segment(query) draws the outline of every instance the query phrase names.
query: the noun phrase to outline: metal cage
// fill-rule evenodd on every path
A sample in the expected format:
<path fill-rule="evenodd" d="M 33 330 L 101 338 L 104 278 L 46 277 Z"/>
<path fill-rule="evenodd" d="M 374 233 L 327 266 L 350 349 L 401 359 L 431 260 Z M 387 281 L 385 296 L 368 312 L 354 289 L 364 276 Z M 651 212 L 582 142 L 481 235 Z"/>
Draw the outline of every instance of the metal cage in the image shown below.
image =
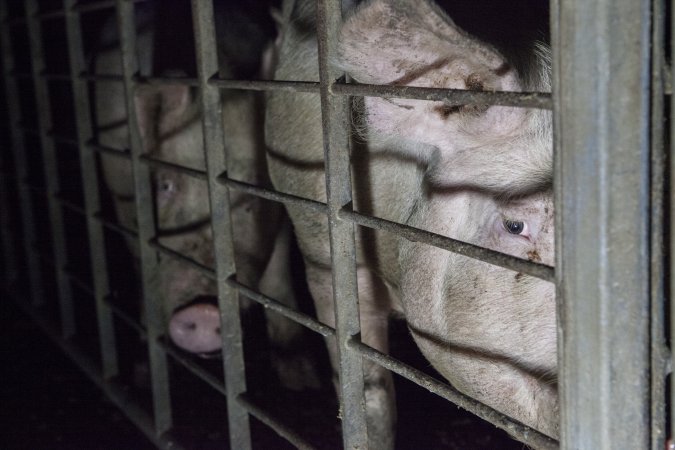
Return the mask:
<path fill-rule="evenodd" d="M 666 147 L 672 77 L 667 64 L 668 10 L 664 0 L 551 0 L 554 94 L 486 92 L 350 84 L 328 63 L 332 58 L 341 21 L 341 0 L 318 0 L 319 83 L 220 79 L 218 71 L 212 2 L 192 0 L 198 78 L 139 78 L 135 52 L 134 0 L 66 1 L 57 10 L 41 11 L 37 0 L 24 0 L 23 16 L 9 14 L 9 0 L 2 0 L 0 13 L 3 71 L 9 122 L 4 125 L 12 143 L 2 160 L 2 242 L 6 277 L 3 290 L 16 300 L 158 447 L 175 448 L 181 445 L 165 433 L 173 428 L 167 358 L 173 358 L 227 397 L 231 448 L 251 448 L 249 416 L 255 417 L 299 448 L 311 448 L 298 430 L 291 430 L 247 395 L 238 303 L 238 292 L 324 336 L 335 336 L 340 347 L 341 420 L 344 448 L 367 448 L 361 363 L 365 357 L 483 418 L 536 448 L 663 448 L 674 412 L 667 413 L 666 381 L 671 369 L 671 353 L 667 340 L 675 323 L 665 295 L 675 287 L 666 266 L 673 243 L 668 219 L 673 197 L 669 193 L 668 173 L 675 175 Z M 351 96 L 374 96 L 438 100 L 453 105 L 474 103 L 550 109 L 554 110 L 556 231 L 556 268 L 542 265 L 353 211 L 351 205 L 348 116 Z M 355 267 L 354 225 L 384 230 L 557 284 L 559 387 L 561 402 L 561 439 L 559 443 L 456 391 L 452 387 L 360 342 Z M 329 218 L 337 326 L 336 330 L 236 282 L 228 194 L 232 189 L 275 201 L 320 211 Z M 221 89 L 276 90 L 320 93 L 327 164 L 327 203 L 316 202 L 229 179 L 222 149 L 225 137 L 220 126 L 219 105 Z M 128 107 L 130 150 L 122 151 L 95 144 L 88 83 L 104 81 L 124 83 L 127 106 L 133 103 L 134 90 L 144 83 L 182 83 L 199 87 L 208 171 L 197 171 L 144 156 L 134 110 Z M 163 338 L 159 299 L 151 282 L 159 252 L 185 262 L 218 282 L 222 326 L 232 331 L 223 336 L 224 383 L 170 349 Z M 150 168 L 161 166 L 207 180 L 212 210 L 216 271 L 159 244 L 152 211 Z M 135 322 L 111 302 L 103 236 L 105 228 L 137 238 L 140 250 L 146 325 Z M 146 338 L 152 378 L 152 412 L 148 412 L 111 379 L 119 372 L 113 317 L 125 320 Z M 123 229 L 100 214 L 100 187 L 96 165 L 97 153 L 108 153 L 132 161 L 138 231 Z M 115 7 L 123 57 L 123 76 L 98 76 L 88 72 L 80 27 L 89 11 Z M 101 358 L 100 364 L 85 356 L 70 338 L 76 334 L 72 289 L 87 291 L 95 306 Z M 66 210 L 85 218 L 91 266 L 91 283 L 70 272 L 66 249 L 68 237 L 62 216 Z M 47 73 L 41 31 L 46 20 L 64 20 L 70 73 Z M 63 197 L 56 161 L 56 144 L 78 149 L 83 197 L 81 205 Z M 68 84 L 77 122 L 74 136 L 54 134 L 49 91 L 53 80 Z M 36 250 L 35 242 L 39 239 L 33 202 L 38 194 L 47 200 L 53 259 Z M 26 134 L 37 136 L 43 157 L 44 185 L 30 184 Z M 41 312 L 41 305 L 51 301 L 45 289 L 45 257 L 56 278 L 60 328 Z M 16 70 L 16 27 L 26 27 L 32 71 L 26 74 Z M 21 96 L 34 95 L 37 117 L 22 115 Z M 17 252 L 12 219 L 20 215 L 23 247 Z M 29 306 L 18 301 L 27 286 L 32 300 Z M 19 210 L 11 209 L 10 193 L 17 191 Z M 18 286 L 19 272 L 27 272 L 28 285 Z M 32 83 L 32 93 L 22 89 L 21 80 Z"/>

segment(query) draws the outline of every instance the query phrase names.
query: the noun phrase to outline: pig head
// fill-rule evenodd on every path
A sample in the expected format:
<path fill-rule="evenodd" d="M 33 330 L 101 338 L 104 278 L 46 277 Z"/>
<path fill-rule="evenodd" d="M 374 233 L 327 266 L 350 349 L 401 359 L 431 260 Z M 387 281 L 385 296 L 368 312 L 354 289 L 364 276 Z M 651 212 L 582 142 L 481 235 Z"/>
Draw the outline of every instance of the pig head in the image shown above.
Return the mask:
<path fill-rule="evenodd" d="M 487 105 L 448 105 L 443 103 L 392 98 L 367 97 L 356 100 L 354 122 L 358 141 L 351 150 L 354 208 L 359 211 L 548 265 L 554 264 L 551 112 Z M 459 390 L 554 438 L 558 433 L 556 371 L 556 311 L 554 285 L 528 276 L 382 232 L 357 228 L 357 274 L 363 342 L 387 352 L 387 319 L 393 311 L 403 312 L 416 343 L 435 368 Z M 438 6 L 426 0 L 371 0 L 358 7 L 345 21 L 339 39 L 339 59 L 334 62 L 359 83 L 493 91 L 550 91 L 548 49 L 543 45 L 532 46 L 524 63 L 514 64 L 492 47 L 461 30 Z M 326 201 L 319 95 L 275 93 L 269 95 L 266 127 L 272 183 L 282 191 Z M 307 266 L 307 277 L 320 319 L 334 325 L 326 216 L 288 207 Z M 281 80 L 318 81 L 312 2 L 296 1 L 280 47 L 275 78 Z M 391 374 L 376 365 L 364 362 L 369 441 L 372 448 L 392 448 L 395 420 Z M 335 345 L 328 343 L 335 364 Z"/>
<path fill-rule="evenodd" d="M 152 165 L 153 204 L 156 222 L 156 239 L 159 244 L 213 270 L 215 263 L 208 185 L 204 176 L 193 176 L 206 170 L 202 124 L 202 109 L 195 89 L 181 84 L 137 85 L 133 105 L 142 142 L 144 156 L 165 163 Z M 274 203 L 266 203 L 258 197 L 233 191 L 230 195 L 230 215 L 234 237 L 234 249 L 237 281 L 291 306 L 295 304 L 289 263 L 290 227 L 283 225 L 283 207 Z M 160 252 L 158 267 L 151 280 L 161 298 L 167 331 L 173 342 L 184 350 L 201 355 L 219 351 L 221 346 L 220 317 L 216 303 L 217 287 L 214 279 L 191 265 Z M 263 99 L 258 93 L 243 91 L 227 91 L 221 95 L 221 111 L 229 178 L 261 186 L 269 186 L 262 133 Z M 300 389 L 317 383 L 312 366 L 294 349 L 301 334 L 301 327 L 276 314 L 267 314 L 267 328 L 273 348 L 279 349 L 284 358 L 272 358 L 282 382 L 288 387 Z M 99 83 L 96 92 L 96 108 L 100 144 L 119 149 L 128 148 L 127 110 L 122 83 Z M 111 193 L 119 222 L 128 228 L 136 228 L 136 209 L 130 161 L 103 154 L 101 160 L 105 182 Z M 151 73 L 153 45 L 152 25 L 137 38 L 138 58 L 142 73 Z M 96 55 L 97 73 L 121 74 L 119 48 Z M 226 59 L 220 61 L 222 74 L 231 74 L 232 68 Z M 179 165 L 193 170 L 192 174 L 173 169 L 170 165 Z M 129 240 L 130 249 L 136 254 L 137 242 Z M 245 310 L 251 301 L 241 296 L 242 305 Z"/>

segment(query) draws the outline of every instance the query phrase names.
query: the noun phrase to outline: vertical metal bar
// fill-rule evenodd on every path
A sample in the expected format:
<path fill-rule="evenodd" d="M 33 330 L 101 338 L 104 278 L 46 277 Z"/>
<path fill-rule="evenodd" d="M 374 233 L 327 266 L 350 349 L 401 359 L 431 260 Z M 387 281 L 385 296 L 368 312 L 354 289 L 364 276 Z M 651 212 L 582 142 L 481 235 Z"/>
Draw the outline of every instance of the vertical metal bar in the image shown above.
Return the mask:
<path fill-rule="evenodd" d="M 80 20 L 80 15 L 73 10 L 77 0 L 64 0 L 65 21 L 68 43 L 69 62 L 76 118 L 77 137 L 82 177 L 89 244 L 93 278 L 96 310 L 102 362 L 102 371 L 103 379 L 108 379 L 118 374 L 118 365 L 113 320 L 113 314 L 105 299 L 109 292 L 109 282 L 106 266 L 107 262 L 103 226 L 95 217 L 100 209 L 99 183 L 95 153 L 88 148 L 87 144 L 93 136 L 93 128 L 90 115 L 90 102 L 87 82 L 79 78 L 79 74 L 85 72 L 86 68 Z"/>
<path fill-rule="evenodd" d="M 64 269 L 68 266 L 63 213 L 56 197 L 59 192 L 58 166 L 54 140 L 50 136 L 53 125 L 47 80 L 40 76 L 46 68 L 42 46 L 41 25 L 36 15 L 39 11 L 37 0 L 27 0 L 24 4 L 29 37 L 33 84 L 34 87 L 40 143 L 43 155 L 43 163 L 46 182 L 49 218 L 51 226 L 53 251 L 56 268 L 56 275 L 62 332 L 65 338 L 72 336 L 75 332 L 74 308 L 70 283 Z"/>
<path fill-rule="evenodd" d="M 238 294 L 226 281 L 235 273 L 232 227 L 230 216 L 229 188 L 217 182 L 217 176 L 227 169 L 222 120 L 220 93 L 217 87 L 208 85 L 209 78 L 218 74 L 218 66 L 213 1 L 193 0 L 192 6 L 199 85 L 203 112 L 202 119 L 207 170 L 218 289 L 218 301 L 220 313 L 222 336 L 223 361 L 227 396 L 230 442 L 233 449 L 251 449 L 251 441 L 248 412 L 236 401 L 238 396 L 246 392 L 246 385 Z"/>
<path fill-rule="evenodd" d="M 554 75 L 557 155 L 556 168 L 556 269 L 560 307 L 561 337 L 559 347 L 561 418 L 561 444 L 563 448 L 647 448 L 650 442 L 649 423 L 649 198 L 650 0 L 604 0 L 600 1 L 566 0 L 555 3 L 554 22 Z"/>
<path fill-rule="evenodd" d="M 158 256 L 149 243 L 156 230 L 153 209 L 152 183 L 150 169 L 147 165 L 141 163 L 140 159 L 143 153 L 143 144 L 137 119 L 134 99 L 135 93 L 134 75 L 138 72 L 136 45 L 136 29 L 134 15 L 134 3 L 124 0 L 116 0 L 117 16 L 122 57 L 122 71 L 124 79 L 125 95 L 130 141 L 135 194 L 143 290 L 143 297 L 148 333 L 148 348 L 150 363 L 152 385 L 154 418 L 157 435 L 162 434 L 172 426 L 172 421 L 167 356 L 157 341 L 165 327 L 161 303 L 154 275 L 158 269 Z"/>
<path fill-rule="evenodd" d="M 675 177 L 675 121 L 672 116 L 675 109 L 675 94 L 671 93 L 670 100 L 670 135 L 669 164 L 668 173 L 670 182 L 668 203 L 670 218 L 669 237 L 670 247 L 669 290 L 670 294 L 669 305 L 669 319 L 670 359 L 671 369 L 675 368 L 675 338 L 675 302 L 672 297 L 675 292 L 675 265 L 673 261 L 673 257 L 675 249 L 675 222 L 672 217 L 675 211 Z M 671 71 L 669 75 L 671 90 L 675 90 L 675 64 L 672 63 L 672 55 L 674 52 L 675 36 L 672 32 L 675 22 L 675 11 L 672 10 L 672 4 L 671 2 L 670 20 L 669 24 L 671 32 Z M 671 435 L 671 440 L 675 429 L 675 386 L 673 386 L 674 377 L 671 371 L 670 380 L 670 412 L 669 428 Z"/>
<path fill-rule="evenodd" d="M 11 74 L 15 67 L 15 62 L 12 53 L 10 27 L 2 25 L 0 29 L 0 36 L 2 48 L 4 82 L 10 122 L 11 141 L 13 146 L 15 170 L 22 222 L 22 228 L 24 236 L 23 245 L 29 278 L 31 299 L 34 306 L 38 306 L 44 302 L 44 286 L 40 261 L 33 247 L 36 241 L 36 234 L 35 220 L 30 189 L 25 182 L 28 176 L 28 164 L 24 137 L 20 128 L 21 118 L 20 106 L 18 97 L 19 93 L 18 84 Z M 0 0 L 0 23 L 5 24 L 8 17 L 7 0 Z"/>
<path fill-rule="evenodd" d="M 4 278 L 5 286 L 8 290 L 12 284 L 16 281 L 18 275 L 17 258 L 15 252 L 14 243 L 16 238 L 12 226 L 11 216 L 12 212 L 10 209 L 11 205 L 9 195 L 12 178 L 8 175 L 12 171 L 8 166 L 7 160 L 3 157 L 0 163 L 0 236 L 2 243 L 2 250 L 4 262 Z M 3 149 L 3 151 L 9 151 L 9 149 Z"/>
<path fill-rule="evenodd" d="M 664 107 L 665 103 L 664 90 L 665 42 L 665 0 L 652 0 L 652 58 L 651 73 L 652 77 L 651 134 L 651 216 L 650 232 L 651 262 L 650 284 L 651 312 L 651 450 L 660 450 L 665 448 L 666 420 L 666 382 L 668 354 L 665 335 L 665 257 L 663 249 L 664 241 L 663 237 L 665 220 L 664 215 L 665 158 L 664 137 Z"/>
<path fill-rule="evenodd" d="M 339 374 L 343 440 L 344 448 L 351 449 L 368 447 L 364 393 L 363 365 L 361 356 L 347 347 L 350 339 L 360 333 L 356 267 L 354 224 L 350 221 L 343 221 L 338 218 L 339 210 L 352 201 L 351 170 L 349 155 L 350 130 L 349 97 L 334 96 L 329 90 L 329 85 L 344 74 L 331 66 L 329 62 L 337 59 L 337 41 L 342 20 L 341 0 L 319 0 L 317 4 L 317 27 L 324 149 L 327 170 L 326 175 L 328 214 L 330 238 L 333 290 L 336 320 L 336 339 L 340 364 Z"/>

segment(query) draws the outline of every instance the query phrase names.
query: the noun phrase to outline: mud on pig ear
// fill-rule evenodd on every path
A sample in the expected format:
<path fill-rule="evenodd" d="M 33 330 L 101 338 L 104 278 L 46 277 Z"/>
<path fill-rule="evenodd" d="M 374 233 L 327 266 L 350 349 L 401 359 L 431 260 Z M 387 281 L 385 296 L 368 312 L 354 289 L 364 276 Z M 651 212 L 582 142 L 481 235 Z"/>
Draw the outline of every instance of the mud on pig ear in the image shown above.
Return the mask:
<path fill-rule="evenodd" d="M 165 134 L 183 122 L 185 115 L 190 109 L 192 102 L 192 96 L 189 85 L 167 84 L 165 85 L 143 85 L 138 87 L 134 95 L 135 107 L 139 128 L 148 152 L 160 135 Z"/>
<path fill-rule="evenodd" d="M 516 71 L 495 49 L 464 32 L 436 5 L 426 0 L 373 0 L 360 7 L 346 21 L 341 31 L 339 43 L 339 66 L 360 83 L 461 89 L 518 91 L 522 90 Z M 438 123 L 439 132 L 460 130 L 469 134 L 502 133 L 517 127 L 523 113 L 514 110 L 497 118 L 487 112 L 496 108 L 468 106 L 449 106 L 442 103 L 400 99 L 366 98 L 367 122 L 371 135 L 410 137 L 440 147 L 442 136 L 433 136 L 433 130 L 428 129 L 429 124 Z M 425 124 L 426 131 L 432 131 L 431 136 L 414 136 L 420 122 Z"/>

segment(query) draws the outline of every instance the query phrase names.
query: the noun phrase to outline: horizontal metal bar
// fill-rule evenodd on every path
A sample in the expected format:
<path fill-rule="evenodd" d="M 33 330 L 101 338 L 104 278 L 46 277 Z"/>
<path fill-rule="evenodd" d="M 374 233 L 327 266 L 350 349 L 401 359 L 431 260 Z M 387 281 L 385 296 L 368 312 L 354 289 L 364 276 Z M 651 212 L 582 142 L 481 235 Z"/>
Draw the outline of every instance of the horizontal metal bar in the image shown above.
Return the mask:
<path fill-rule="evenodd" d="M 188 77 L 180 77 L 176 76 L 172 77 L 168 76 L 161 76 L 145 77 L 136 75 L 138 76 L 133 77 L 135 82 L 140 85 L 184 85 L 194 87 L 199 87 L 199 82 L 196 78 Z"/>
<path fill-rule="evenodd" d="M 113 222 L 104 217 L 100 212 L 96 212 L 93 217 L 97 220 L 106 228 L 117 233 L 128 237 L 133 238 L 135 243 L 138 238 L 138 232 L 133 229 L 125 227 L 115 222 Z"/>
<path fill-rule="evenodd" d="M 406 225 L 352 211 L 350 204 L 340 211 L 338 218 L 350 220 L 360 225 L 375 229 L 379 229 L 393 233 L 411 241 L 424 243 L 462 255 L 511 270 L 520 272 L 550 282 L 554 282 L 554 268 L 546 265 L 525 260 L 503 253 L 464 242 Z"/>
<path fill-rule="evenodd" d="M 357 338 L 353 338 L 347 342 L 347 346 L 369 360 L 411 381 L 487 421 L 501 429 L 505 430 L 514 437 L 524 443 L 538 449 L 559 449 L 558 442 L 534 429 L 526 426 L 466 395 L 458 391 L 452 387 L 424 373 L 362 343 Z"/>
<path fill-rule="evenodd" d="M 87 145 L 87 149 L 100 153 L 102 153 L 122 158 L 131 161 L 131 152 L 127 149 L 119 149 L 111 147 L 98 144 L 90 141 Z"/>
<path fill-rule="evenodd" d="M 92 297 L 96 296 L 95 295 L 95 291 L 93 287 L 88 283 L 81 279 L 79 275 L 74 272 L 71 268 L 66 267 L 62 269 L 62 271 L 74 285 Z"/>
<path fill-rule="evenodd" d="M 308 315 L 299 312 L 291 308 L 276 300 L 258 292 L 252 289 L 230 277 L 227 281 L 228 285 L 232 286 L 245 296 L 259 303 L 265 307 L 274 311 L 295 322 L 300 324 L 313 331 L 320 334 L 325 337 L 330 337 L 335 335 L 335 329 L 322 323 Z"/>
<path fill-rule="evenodd" d="M 60 9 L 51 11 L 44 12 L 40 12 L 34 15 L 33 17 L 37 19 L 42 21 L 58 19 L 64 18 L 66 13 L 63 9 Z"/>
<path fill-rule="evenodd" d="M 360 84 L 347 84 L 340 82 L 336 82 L 330 85 L 330 93 L 338 95 L 384 97 L 439 101 L 452 105 L 479 104 L 539 108 L 544 109 L 552 109 L 552 103 L 551 94 L 540 92 L 479 91 L 437 88 Z M 295 81 L 248 80 L 231 80 L 214 77 L 209 80 L 209 84 L 224 89 L 231 89 L 265 91 L 279 91 L 313 93 L 319 94 L 321 84 L 317 82 Z"/>
<path fill-rule="evenodd" d="M 140 162 L 147 164 L 152 167 L 160 167 L 169 169 L 195 178 L 206 181 L 207 177 L 206 171 L 204 170 L 195 169 L 148 156 L 149 155 L 142 155 L 138 158 Z"/>
<path fill-rule="evenodd" d="M 276 432 L 277 434 L 285 439 L 299 449 L 303 450 L 305 449 L 310 450 L 315 448 L 306 441 L 294 431 L 254 403 L 247 394 L 240 394 L 236 399 L 237 403 L 260 421 Z"/>
<path fill-rule="evenodd" d="M 551 94 L 539 92 L 477 91 L 454 89 L 402 86 L 359 84 L 348 84 L 337 82 L 330 85 L 331 93 L 341 95 L 398 98 L 437 101 L 442 101 L 446 104 L 454 106 L 472 104 L 493 105 L 547 109 L 552 109 L 552 103 Z"/>
<path fill-rule="evenodd" d="M 82 3 L 77 3 L 74 7 L 73 5 L 72 11 L 80 13 L 99 10 L 104 9 L 110 9 L 114 8 L 115 4 L 115 0 L 99 0 L 101 1 Z"/>
<path fill-rule="evenodd" d="M 10 18 L 3 21 L 3 25 L 10 27 L 12 27 L 24 25 L 27 23 L 27 19 L 24 17 L 12 17 L 14 18 Z"/>
<path fill-rule="evenodd" d="M 87 72 L 82 72 L 78 75 L 80 79 L 89 81 L 110 82 L 124 82 L 124 76 L 117 74 L 101 74 L 97 73 L 95 74 Z"/>
<path fill-rule="evenodd" d="M 185 356 L 180 352 L 176 350 L 161 337 L 158 341 L 159 347 L 168 355 L 187 370 L 206 383 L 222 395 L 226 397 L 226 390 L 224 385 L 220 380 L 209 373 L 191 359 Z"/>
<path fill-rule="evenodd" d="M 285 193 L 263 188 L 247 183 L 227 178 L 227 174 L 222 174 L 217 177 L 217 182 L 234 190 L 247 193 L 262 198 L 283 203 L 289 205 L 300 206 L 321 213 L 327 213 L 327 205 L 324 203 Z"/>
<path fill-rule="evenodd" d="M 46 72 L 42 72 L 38 75 L 42 78 L 49 81 L 58 81 L 71 82 L 73 77 L 69 74 L 62 73 Z"/>
<path fill-rule="evenodd" d="M 223 89 L 251 90 L 258 91 L 278 91 L 295 92 L 314 93 L 319 94 L 320 84 L 317 82 L 293 81 L 251 80 L 232 80 L 219 78 L 215 76 L 208 80 L 208 84 Z"/>
<path fill-rule="evenodd" d="M 60 135 L 52 130 L 47 133 L 47 136 L 52 139 L 57 143 L 77 147 L 79 146 L 77 139 L 71 137 Z"/>
<path fill-rule="evenodd" d="M 216 280 L 216 274 L 214 269 L 200 263 L 193 259 L 186 256 L 159 243 L 157 237 L 149 239 L 148 243 L 152 248 L 166 255 L 183 262 L 192 267 L 211 279 Z"/>
<path fill-rule="evenodd" d="M 62 195 L 58 194 L 54 197 L 60 204 L 60 205 L 69 210 L 76 213 L 86 217 L 87 213 L 85 208 L 65 198 Z"/>
<path fill-rule="evenodd" d="M 72 341 L 63 339 L 55 326 L 37 311 L 27 305 L 23 298 L 19 298 L 14 294 L 10 294 L 14 303 L 32 319 L 51 341 L 57 344 L 61 349 L 79 368 L 84 374 L 102 390 L 105 394 L 152 443 L 159 448 L 175 450 L 179 450 L 183 448 L 179 443 L 166 435 L 157 435 L 154 430 L 153 419 L 134 399 L 129 390 L 112 381 L 103 379 L 98 368 Z"/>
<path fill-rule="evenodd" d="M 107 306 L 113 313 L 116 316 L 121 320 L 128 326 L 137 332 L 142 339 L 147 339 L 147 331 L 144 326 L 139 323 L 132 317 L 116 305 L 112 296 L 108 295 L 103 298 L 104 302 Z"/>

